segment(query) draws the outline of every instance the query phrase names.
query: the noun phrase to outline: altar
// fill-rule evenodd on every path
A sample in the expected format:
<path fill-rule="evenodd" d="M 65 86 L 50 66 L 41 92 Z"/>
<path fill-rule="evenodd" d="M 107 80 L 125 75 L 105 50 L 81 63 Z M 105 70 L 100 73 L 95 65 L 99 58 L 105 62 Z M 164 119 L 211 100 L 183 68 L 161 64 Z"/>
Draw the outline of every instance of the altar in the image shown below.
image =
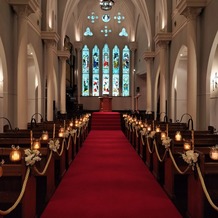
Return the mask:
<path fill-rule="evenodd" d="M 107 112 L 113 111 L 112 110 L 112 97 L 104 96 L 103 97 L 99 97 L 100 101 L 100 111 Z"/>

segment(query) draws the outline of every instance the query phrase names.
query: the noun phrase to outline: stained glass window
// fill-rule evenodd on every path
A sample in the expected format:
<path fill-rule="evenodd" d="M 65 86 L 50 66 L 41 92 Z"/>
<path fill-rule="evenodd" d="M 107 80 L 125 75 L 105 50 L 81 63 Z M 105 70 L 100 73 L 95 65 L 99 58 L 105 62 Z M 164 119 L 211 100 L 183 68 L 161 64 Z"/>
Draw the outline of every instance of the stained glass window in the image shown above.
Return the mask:
<path fill-rule="evenodd" d="M 89 77 L 90 69 L 90 64 L 89 66 L 90 61 L 89 50 L 87 46 L 88 45 L 85 45 L 82 51 L 82 96 L 89 96 L 89 83 L 90 75 Z"/>
<path fill-rule="evenodd" d="M 113 77 L 112 85 L 113 89 L 112 87 L 112 96 L 119 96 L 119 92 L 120 88 L 119 86 L 120 84 L 119 79 L 120 81 L 120 51 L 117 45 L 116 45 L 113 50 L 113 66 L 112 79 Z"/>
<path fill-rule="evenodd" d="M 96 44 L 92 49 L 91 54 L 87 45 L 84 46 L 82 52 L 82 96 L 91 96 L 89 95 L 96 96 L 102 95 L 123 96 L 129 96 L 130 94 L 130 51 L 128 47 L 129 46 L 125 46 L 122 52 L 116 44 L 112 50 L 112 54 L 110 57 L 110 52 L 109 45 L 105 44 L 101 52 Z"/>
<path fill-rule="evenodd" d="M 130 76 L 129 78 L 130 70 L 129 62 L 130 58 L 130 52 L 128 47 L 126 46 L 125 46 L 122 53 L 122 64 L 123 66 L 122 71 L 123 75 L 121 76 L 123 76 L 122 83 L 122 96 L 129 96 L 130 90 L 129 91 L 130 87 Z"/>
<path fill-rule="evenodd" d="M 95 96 L 99 96 L 99 48 L 95 45 L 92 52 L 92 71 L 93 75 L 92 90 L 92 95 Z"/>
<path fill-rule="evenodd" d="M 110 71 L 109 65 L 110 63 L 109 48 L 107 44 L 105 44 L 103 48 L 102 58 L 102 62 L 103 66 L 102 65 L 103 70 L 102 83 L 102 94 L 105 95 L 109 95 L 110 85 L 110 80 L 109 69 Z"/>

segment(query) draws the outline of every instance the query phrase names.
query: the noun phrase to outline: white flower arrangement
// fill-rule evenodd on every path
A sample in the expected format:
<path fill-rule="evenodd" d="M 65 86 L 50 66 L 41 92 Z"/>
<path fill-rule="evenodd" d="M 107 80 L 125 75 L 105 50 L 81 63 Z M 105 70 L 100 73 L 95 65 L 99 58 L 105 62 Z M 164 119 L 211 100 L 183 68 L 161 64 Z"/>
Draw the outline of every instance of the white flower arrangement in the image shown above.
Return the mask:
<path fill-rule="evenodd" d="M 187 151 L 183 154 L 182 155 L 183 160 L 191 166 L 192 166 L 192 170 L 194 170 L 195 163 L 199 160 L 198 159 L 199 154 L 194 152 L 194 150 L 189 150 Z"/>
<path fill-rule="evenodd" d="M 48 144 L 49 144 L 50 151 L 51 150 L 55 152 L 57 152 L 60 146 L 60 142 L 59 139 L 55 139 L 53 140 L 51 139 Z"/>
<path fill-rule="evenodd" d="M 140 131 L 141 135 L 147 135 L 148 133 L 148 132 L 146 128 L 144 128 Z"/>
<path fill-rule="evenodd" d="M 28 167 L 29 165 L 32 166 L 34 165 L 36 161 L 40 161 L 41 159 L 40 157 L 41 153 L 37 150 L 25 149 L 24 152 L 26 156 L 25 158 L 26 164 Z"/>
<path fill-rule="evenodd" d="M 70 130 L 70 132 L 71 136 L 75 136 L 74 135 L 77 131 L 77 129 L 74 129 Z"/>
<path fill-rule="evenodd" d="M 156 131 L 151 131 L 148 136 L 148 137 L 153 138 L 154 138 L 154 137 L 156 133 Z"/>
<path fill-rule="evenodd" d="M 0 163 L 0 166 L 4 165 L 5 162 L 3 158 Z"/>
<path fill-rule="evenodd" d="M 169 149 L 171 141 L 170 137 L 167 137 L 162 140 L 162 145 L 166 146 L 165 147 L 165 149 Z"/>
<path fill-rule="evenodd" d="M 69 136 L 69 131 L 67 130 L 65 130 L 64 134 L 64 138 L 68 138 Z"/>

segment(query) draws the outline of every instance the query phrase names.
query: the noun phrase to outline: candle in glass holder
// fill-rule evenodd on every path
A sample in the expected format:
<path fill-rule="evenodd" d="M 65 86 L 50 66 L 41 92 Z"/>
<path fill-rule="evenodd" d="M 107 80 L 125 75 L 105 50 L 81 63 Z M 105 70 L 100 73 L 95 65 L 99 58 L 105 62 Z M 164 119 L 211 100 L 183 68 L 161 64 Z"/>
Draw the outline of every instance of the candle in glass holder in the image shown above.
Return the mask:
<path fill-rule="evenodd" d="M 160 127 L 158 125 L 156 128 L 156 132 L 160 132 Z"/>
<path fill-rule="evenodd" d="M 183 144 L 184 150 L 191 150 L 191 142 L 184 142 L 184 146 Z"/>
<path fill-rule="evenodd" d="M 34 140 L 33 142 L 33 146 L 32 146 L 34 150 L 37 150 L 41 148 L 41 142 L 38 140 Z"/>
<path fill-rule="evenodd" d="M 175 139 L 177 141 L 181 141 L 182 139 L 181 133 L 180 132 L 176 132 Z"/>
<path fill-rule="evenodd" d="M 22 160 L 21 159 L 21 152 L 18 150 L 12 150 L 10 154 L 10 160 L 14 162 Z"/>
<path fill-rule="evenodd" d="M 161 132 L 161 140 L 162 140 L 166 138 L 166 132 Z"/>
<path fill-rule="evenodd" d="M 43 140 L 48 140 L 49 136 L 48 137 L 48 132 L 47 131 L 43 131 L 41 138 Z"/>
<path fill-rule="evenodd" d="M 210 149 L 210 158 L 214 160 L 218 160 L 218 145 L 215 146 Z"/>

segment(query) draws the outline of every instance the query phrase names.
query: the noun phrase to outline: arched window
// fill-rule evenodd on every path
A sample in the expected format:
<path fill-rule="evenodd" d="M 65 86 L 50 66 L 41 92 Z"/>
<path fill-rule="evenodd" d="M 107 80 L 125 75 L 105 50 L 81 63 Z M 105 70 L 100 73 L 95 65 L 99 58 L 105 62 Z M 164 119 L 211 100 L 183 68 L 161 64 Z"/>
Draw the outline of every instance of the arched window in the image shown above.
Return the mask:
<path fill-rule="evenodd" d="M 82 51 L 82 96 L 89 96 L 90 92 L 89 88 L 90 72 L 89 66 L 90 60 L 89 50 L 87 46 L 88 45 L 85 45 Z"/>
<path fill-rule="evenodd" d="M 95 96 L 99 96 L 99 48 L 95 45 L 92 52 L 92 69 L 93 77 L 92 82 L 93 80 L 92 85 L 92 95 Z"/>
<path fill-rule="evenodd" d="M 122 96 L 129 96 L 130 92 L 130 62 L 129 64 L 130 56 L 130 52 L 128 47 L 126 46 L 125 46 L 122 53 L 123 54 L 122 59 L 123 66 L 122 71 L 122 78 L 123 76 L 122 83 Z"/>
<path fill-rule="evenodd" d="M 93 48 L 91 54 L 87 45 L 84 46 L 82 52 L 82 96 L 97 96 L 101 95 L 124 96 L 130 96 L 130 51 L 127 45 L 121 50 L 116 44 L 110 52 L 109 45 L 105 44 L 101 51 L 96 44 Z M 91 59 L 91 64 L 89 63 Z"/>
<path fill-rule="evenodd" d="M 119 93 L 120 87 L 120 81 L 119 83 L 120 79 L 120 51 L 117 45 L 116 44 L 113 50 L 113 64 L 112 81 L 112 96 L 118 96 L 121 94 Z"/>
<path fill-rule="evenodd" d="M 103 77 L 102 82 L 102 94 L 105 95 L 109 95 L 110 87 L 110 77 L 109 73 L 110 67 L 109 68 L 110 62 L 110 55 L 109 48 L 107 44 L 105 44 L 103 48 L 102 59 L 102 73 L 103 71 L 102 79 Z"/>

